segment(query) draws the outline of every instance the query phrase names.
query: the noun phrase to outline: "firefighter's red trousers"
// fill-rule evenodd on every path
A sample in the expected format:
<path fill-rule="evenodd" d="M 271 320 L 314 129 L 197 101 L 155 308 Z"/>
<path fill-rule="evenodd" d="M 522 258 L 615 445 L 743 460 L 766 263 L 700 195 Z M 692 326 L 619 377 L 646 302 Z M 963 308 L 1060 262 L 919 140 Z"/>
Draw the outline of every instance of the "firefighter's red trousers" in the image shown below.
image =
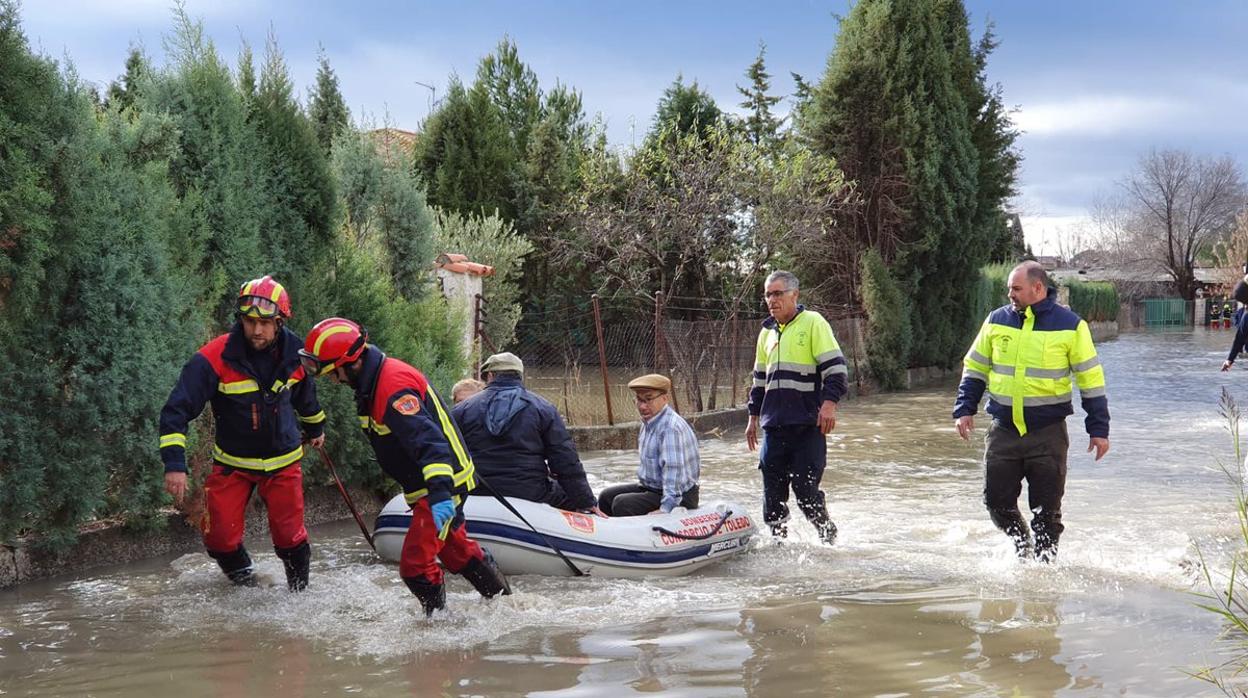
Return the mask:
<path fill-rule="evenodd" d="M 459 573 L 472 559 L 482 559 L 484 555 L 479 545 L 468 537 L 462 519 L 457 525 L 452 523 L 452 529 L 444 540 L 438 539 L 438 531 L 434 524 L 431 510 L 427 498 L 422 498 L 413 505 L 411 524 L 404 541 L 400 561 L 400 576 L 405 579 L 422 577 L 431 584 L 440 584 L 443 580 L 443 574 L 435 559 L 440 559 L 447 569 L 453 573 Z"/>
<path fill-rule="evenodd" d="M 265 503 L 272 542 L 276 548 L 294 548 L 308 539 L 304 522 L 304 502 L 300 461 L 278 470 L 267 474 L 236 469 L 214 464 L 212 473 L 207 477 L 204 487 L 208 516 L 204 531 L 204 543 L 208 551 L 216 553 L 232 553 L 241 545 L 244 533 L 245 508 L 254 489 Z"/>

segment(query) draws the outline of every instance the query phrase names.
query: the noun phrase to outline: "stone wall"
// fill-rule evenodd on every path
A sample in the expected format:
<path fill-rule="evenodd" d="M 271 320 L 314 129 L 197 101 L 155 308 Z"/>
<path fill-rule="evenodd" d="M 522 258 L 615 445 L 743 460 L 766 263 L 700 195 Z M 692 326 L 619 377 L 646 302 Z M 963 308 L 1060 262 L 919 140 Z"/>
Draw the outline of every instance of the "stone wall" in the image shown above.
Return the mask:
<path fill-rule="evenodd" d="M 1089 322 L 1089 326 L 1094 342 L 1098 343 L 1118 336 L 1120 328 L 1118 321 L 1104 321 L 1100 322 Z"/>

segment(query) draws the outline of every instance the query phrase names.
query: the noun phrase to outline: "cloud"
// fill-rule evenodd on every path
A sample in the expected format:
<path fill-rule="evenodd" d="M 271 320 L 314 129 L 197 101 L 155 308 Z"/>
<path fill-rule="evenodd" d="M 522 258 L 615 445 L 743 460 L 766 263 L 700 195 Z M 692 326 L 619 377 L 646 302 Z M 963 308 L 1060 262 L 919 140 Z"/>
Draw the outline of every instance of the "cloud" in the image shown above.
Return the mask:
<path fill-rule="evenodd" d="M 1041 102 L 1023 108 L 1014 115 L 1015 124 L 1027 134 L 1035 136 L 1108 136 L 1131 132 L 1159 130 L 1195 115 L 1195 110 L 1188 104 L 1160 98 L 1125 95 L 1084 95 L 1061 101 Z"/>
<path fill-rule="evenodd" d="M 96 30 L 123 26 L 131 29 L 144 26 L 168 26 L 175 6 L 172 0 L 111 0 L 107 2 L 96 0 L 59 0 L 55 2 L 35 2 L 23 4 L 21 13 L 24 25 L 54 25 L 64 29 L 70 27 L 90 28 Z M 242 0 L 185 0 L 186 14 L 195 19 L 211 19 L 249 16 L 254 10 L 253 4 Z"/>
<path fill-rule="evenodd" d="M 1030 216 L 1024 215 L 1020 217 L 1026 241 L 1036 255 L 1060 255 L 1068 257 L 1095 245 L 1095 227 L 1093 219 L 1087 215 L 1050 215 Z"/>

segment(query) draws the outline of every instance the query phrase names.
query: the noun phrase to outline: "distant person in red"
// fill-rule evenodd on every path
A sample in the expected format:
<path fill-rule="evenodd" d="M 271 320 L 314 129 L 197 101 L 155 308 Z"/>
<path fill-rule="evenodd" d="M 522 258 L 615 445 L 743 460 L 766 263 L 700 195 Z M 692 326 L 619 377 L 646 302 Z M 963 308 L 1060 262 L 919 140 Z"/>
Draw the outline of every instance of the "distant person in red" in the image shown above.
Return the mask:
<path fill-rule="evenodd" d="M 412 520 L 401 551 L 400 576 L 421 603 L 426 615 L 445 607 L 445 592 L 439 559 L 450 572 L 463 575 L 484 598 L 511 593 L 507 581 L 490 555 L 466 536 L 462 506 L 465 496 L 475 487 L 474 466 L 448 410 L 421 372 L 398 359 L 389 358 L 378 348 L 368 343 L 368 335 L 358 324 L 343 318 L 330 318 L 317 323 L 309 333 L 300 355 L 304 371 L 311 376 L 329 375 L 333 381 L 352 386 L 357 400 L 358 418 L 374 450 L 381 469 L 402 486 L 406 502 L 412 507 Z"/>
<path fill-rule="evenodd" d="M 160 415 L 160 451 L 165 470 L 165 488 L 180 504 L 187 490 L 186 435 L 188 425 L 211 401 L 215 423 L 214 466 L 203 486 L 208 517 L 203 533 L 206 550 L 235 585 L 255 586 L 252 561 L 243 544 L 245 508 L 254 490 L 265 501 L 272 543 L 284 565 L 289 589 L 301 592 L 308 584 L 311 551 L 305 526 L 301 465 L 303 435 L 315 446 L 323 445 L 323 415 L 312 381 L 306 379 L 298 357 L 303 342 L 284 325 L 291 316 L 290 298 L 283 286 L 268 276 L 244 283 L 237 297 L 236 322 L 229 332 L 207 343 L 189 360 Z"/>

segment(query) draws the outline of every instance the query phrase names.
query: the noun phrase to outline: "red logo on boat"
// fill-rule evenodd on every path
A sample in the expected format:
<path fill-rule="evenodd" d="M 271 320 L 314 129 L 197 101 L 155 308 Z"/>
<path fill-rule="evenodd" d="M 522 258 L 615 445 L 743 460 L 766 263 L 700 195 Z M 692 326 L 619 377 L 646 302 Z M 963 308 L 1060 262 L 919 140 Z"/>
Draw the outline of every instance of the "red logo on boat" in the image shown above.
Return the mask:
<path fill-rule="evenodd" d="M 561 513 L 570 527 L 574 530 L 589 534 L 595 534 L 595 522 L 592 516 L 575 512 L 561 511 Z"/>

